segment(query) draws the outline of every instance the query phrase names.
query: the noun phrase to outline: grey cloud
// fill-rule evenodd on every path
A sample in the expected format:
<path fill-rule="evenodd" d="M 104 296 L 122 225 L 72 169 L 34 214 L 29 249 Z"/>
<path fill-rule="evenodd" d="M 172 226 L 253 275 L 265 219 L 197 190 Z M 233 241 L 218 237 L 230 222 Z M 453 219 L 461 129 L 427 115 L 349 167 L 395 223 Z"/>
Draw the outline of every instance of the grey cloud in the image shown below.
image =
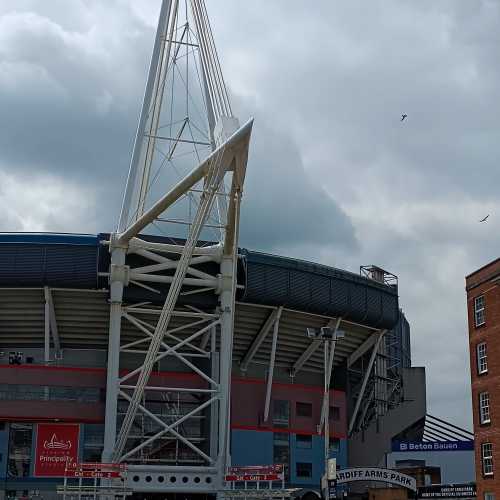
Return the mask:
<path fill-rule="evenodd" d="M 465 310 L 464 275 L 498 255 L 497 190 L 498 185 L 500 69 L 498 56 L 500 3 L 486 0 L 395 0 L 315 2 L 313 7 L 299 0 L 257 1 L 250 3 L 209 0 L 208 5 L 226 79 L 235 97 L 240 119 L 256 114 L 242 215 L 241 243 L 252 248 L 279 252 L 356 270 L 360 264 L 376 263 L 399 275 L 401 302 L 412 324 L 414 363 L 427 365 L 430 411 L 470 426 L 470 405 Z M 111 228 L 116 219 L 137 120 L 159 2 L 151 0 L 143 10 L 133 1 L 52 1 L 18 0 L 2 2 L 0 40 L 0 165 L 11 173 L 45 172 L 64 178 L 72 185 L 95 188 L 98 230 Z M 489 225 L 477 226 L 475 220 L 491 211 Z M 96 220 L 93 215 L 77 223 L 90 228 Z M 18 210 L 11 224 L 27 223 Z M 399 121 L 402 111 L 410 115 L 403 125 Z M 68 223 L 67 231 L 80 230 Z"/>
<path fill-rule="evenodd" d="M 354 229 L 348 217 L 320 185 L 315 184 L 308 176 L 302 163 L 300 150 L 290 137 L 266 123 L 267 119 L 262 113 L 257 113 L 252 140 L 249 162 L 245 184 L 245 196 L 242 208 L 241 233 L 241 244 L 262 250 L 273 251 L 302 244 L 315 245 L 325 245 L 353 250 L 357 245 Z"/>

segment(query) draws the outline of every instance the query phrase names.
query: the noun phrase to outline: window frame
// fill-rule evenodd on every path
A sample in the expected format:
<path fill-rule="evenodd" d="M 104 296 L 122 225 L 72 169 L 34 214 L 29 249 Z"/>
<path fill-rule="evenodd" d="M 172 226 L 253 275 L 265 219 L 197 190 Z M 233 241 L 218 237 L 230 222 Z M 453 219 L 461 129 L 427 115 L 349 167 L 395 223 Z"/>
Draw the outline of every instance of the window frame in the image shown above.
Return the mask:
<path fill-rule="evenodd" d="M 299 418 L 312 418 L 313 416 L 313 406 L 311 402 L 296 401 L 295 404 L 295 416 Z M 307 415 L 303 414 L 300 414 L 299 409 L 299 407 L 305 408 L 306 406 L 309 410 L 309 411 Z"/>
<path fill-rule="evenodd" d="M 296 462 L 296 466 L 295 470 L 297 479 L 312 479 L 313 475 L 313 464 L 310 462 Z M 306 475 L 299 475 L 299 466 L 310 466 L 310 470 L 310 474 Z M 308 469 L 309 469 L 309 467 L 303 467 Z"/>
<path fill-rule="evenodd" d="M 495 492 L 485 491 L 483 495 L 484 500 L 495 500 Z"/>
<path fill-rule="evenodd" d="M 290 401 L 288 400 L 275 399 L 272 403 L 272 421 L 274 426 L 277 427 L 287 428 L 290 424 Z"/>
<path fill-rule="evenodd" d="M 341 410 L 340 406 L 334 405 L 333 405 L 329 407 L 329 417 L 330 421 L 335 422 L 340 422 L 341 420 Z"/>
<path fill-rule="evenodd" d="M 483 476 L 493 476 L 494 472 L 493 453 L 493 444 L 490 442 L 485 442 L 481 444 L 481 460 L 482 470 Z M 486 448 L 488 449 L 488 454 L 484 453 Z M 486 470 L 490 468 L 492 470 Z"/>
<path fill-rule="evenodd" d="M 329 442 L 329 449 L 330 453 L 336 453 L 340 451 L 340 438 L 330 437 Z"/>
<path fill-rule="evenodd" d="M 487 350 L 487 342 L 481 342 L 476 345 L 476 362 L 478 375 L 482 375 L 488 373 Z M 480 351 L 484 349 L 484 351 L 481 355 Z"/>
<path fill-rule="evenodd" d="M 35 424 L 20 422 L 12 422 L 9 427 L 8 444 L 7 460 L 6 479 L 22 479 L 30 477 L 32 468 L 34 463 L 34 458 L 32 455 L 32 449 L 35 439 Z"/>
<path fill-rule="evenodd" d="M 479 393 L 479 412 L 480 424 L 482 425 L 491 424 L 491 418 L 490 407 L 491 409 L 490 400 L 490 395 L 488 391 L 484 391 Z"/>
<path fill-rule="evenodd" d="M 485 298 L 484 294 L 482 294 L 474 298 L 474 319 L 475 327 L 477 328 L 484 325 L 486 323 L 485 318 L 486 320 L 485 313 Z M 479 301 L 482 300 L 482 307 L 478 307 L 478 301 Z M 478 316 L 482 316 L 482 320 L 481 318 L 478 322 Z"/>
<path fill-rule="evenodd" d="M 306 434 L 296 434 L 295 439 L 296 448 L 301 449 L 312 449 L 312 435 Z"/>

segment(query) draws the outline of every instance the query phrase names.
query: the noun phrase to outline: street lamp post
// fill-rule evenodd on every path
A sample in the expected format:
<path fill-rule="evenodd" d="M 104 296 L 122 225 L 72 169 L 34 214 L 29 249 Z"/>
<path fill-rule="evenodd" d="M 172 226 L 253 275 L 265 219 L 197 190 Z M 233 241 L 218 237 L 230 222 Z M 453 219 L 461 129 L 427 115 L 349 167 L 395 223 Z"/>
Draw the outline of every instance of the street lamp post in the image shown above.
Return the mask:
<path fill-rule="evenodd" d="M 325 500 L 330 500 L 328 479 L 330 479 L 329 475 L 330 437 L 329 424 L 330 402 L 330 389 L 334 358 L 335 348 L 336 342 L 340 339 L 345 337 L 345 332 L 338 329 L 338 322 L 336 327 L 323 327 L 319 329 L 311 328 L 307 328 L 307 336 L 310 338 L 323 340 L 324 346 L 324 388 L 322 416 L 324 431 L 324 479 L 323 484 L 326 485 L 324 492 Z"/>

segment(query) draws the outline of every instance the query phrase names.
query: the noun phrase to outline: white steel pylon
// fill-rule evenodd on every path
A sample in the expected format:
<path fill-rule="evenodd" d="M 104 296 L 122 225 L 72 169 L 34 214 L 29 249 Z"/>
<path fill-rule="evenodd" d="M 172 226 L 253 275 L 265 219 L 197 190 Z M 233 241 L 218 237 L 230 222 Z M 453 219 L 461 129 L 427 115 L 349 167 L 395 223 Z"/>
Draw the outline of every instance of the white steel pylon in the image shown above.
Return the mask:
<path fill-rule="evenodd" d="M 128 462 L 135 470 L 133 488 L 138 491 L 216 491 L 220 488 L 229 453 L 229 407 L 239 215 L 252 123 L 252 119 L 241 127 L 232 112 L 203 0 L 163 0 L 118 229 L 110 238 L 110 311 L 105 430 L 103 462 Z M 153 368 L 161 366 L 163 372 L 182 370 L 195 375 L 195 383 L 187 387 L 152 382 Z M 124 290 L 144 290 L 151 295 L 163 298 L 162 302 L 125 303 Z M 192 296 L 217 297 L 216 306 L 208 310 L 203 300 L 196 306 L 189 302 Z M 153 471 L 169 470 L 170 482 L 159 485 L 148 475 Z M 169 235 L 169 244 L 139 235 L 143 232 Z"/>

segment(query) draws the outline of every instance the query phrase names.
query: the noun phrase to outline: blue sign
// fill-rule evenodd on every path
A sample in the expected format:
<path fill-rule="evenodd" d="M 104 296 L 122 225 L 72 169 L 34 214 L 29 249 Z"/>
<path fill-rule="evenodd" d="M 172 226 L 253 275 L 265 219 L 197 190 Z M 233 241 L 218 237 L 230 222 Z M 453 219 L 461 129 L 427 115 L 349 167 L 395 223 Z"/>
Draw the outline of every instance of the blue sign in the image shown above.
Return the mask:
<path fill-rule="evenodd" d="M 467 451 L 474 450 L 474 441 L 426 441 L 428 442 L 420 441 L 415 442 L 413 441 L 392 441 L 392 452 L 409 452 L 452 451 Z"/>

